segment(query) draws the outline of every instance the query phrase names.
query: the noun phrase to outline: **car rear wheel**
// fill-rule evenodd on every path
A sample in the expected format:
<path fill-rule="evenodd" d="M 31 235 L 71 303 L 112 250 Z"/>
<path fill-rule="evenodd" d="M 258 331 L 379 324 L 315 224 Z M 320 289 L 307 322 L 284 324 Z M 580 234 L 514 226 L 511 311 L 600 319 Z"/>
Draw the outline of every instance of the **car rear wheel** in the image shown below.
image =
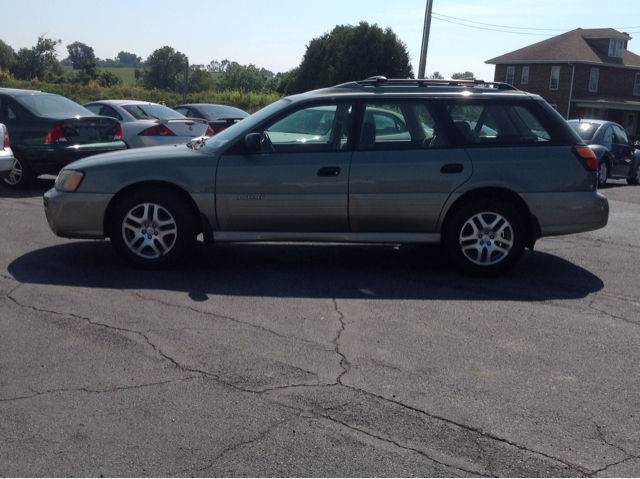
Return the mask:
<path fill-rule="evenodd" d="M 173 192 L 151 189 L 143 189 L 120 199 L 113 209 L 109 223 L 109 234 L 113 247 L 120 256 L 128 262 L 136 266 L 148 269 L 164 269 L 178 265 L 193 249 L 198 235 L 197 216 L 188 203 L 181 197 Z"/>
<path fill-rule="evenodd" d="M 635 170 L 633 171 L 631 176 L 627 179 L 627 183 L 631 185 L 639 185 L 640 183 L 640 161 L 636 166 Z"/>
<path fill-rule="evenodd" d="M 34 177 L 34 176 L 29 167 L 20 155 L 14 152 L 14 160 L 12 169 L 9 175 L 3 179 L 3 183 L 6 188 L 13 189 L 23 189 L 28 187 L 31 183 Z"/>
<path fill-rule="evenodd" d="M 598 186 L 601 187 L 605 186 L 609 173 L 609 168 L 608 164 L 606 160 L 601 160 L 598 167 Z"/>
<path fill-rule="evenodd" d="M 521 215 L 517 209 L 505 201 L 488 199 L 467 203 L 454 212 L 452 216 L 445 225 L 442 238 L 442 243 L 455 267 L 465 274 L 486 277 L 495 276 L 503 273 L 515 265 L 523 253 L 525 245 L 525 230 Z"/>

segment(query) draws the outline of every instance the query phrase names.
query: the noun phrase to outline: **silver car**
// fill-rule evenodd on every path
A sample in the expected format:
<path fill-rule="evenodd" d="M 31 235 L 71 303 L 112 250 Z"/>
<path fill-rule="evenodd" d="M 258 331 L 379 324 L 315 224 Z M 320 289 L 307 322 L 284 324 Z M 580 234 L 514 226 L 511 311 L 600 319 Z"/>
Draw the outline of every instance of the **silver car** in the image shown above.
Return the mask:
<path fill-rule="evenodd" d="M 375 78 L 284 98 L 210 138 L 179 147 L 130 150 L 82 160 L 66 167 L 44 198 L 46 216 L 53 232 L 60 237 L 110 239 L 117 253 L 130 264 L 146 268 L 162 268 L 178 265 L 194 248 L 199 233 L 206 242 L 290 241 L 373 243 L 440 243 L 453 265 L 466 274 L 488 277 L 506 272 L 541 237 L 577 233 L 605 227 L 609 212 L 607 199 L 597 191 L 597 160 L 593 152 L 542 97 L 521 92 L 506 84 L 482 84 L 471 81 L 390 80 Z"/>
<path fill-rule="evenodd" d="M 88 103 L 83 106 L 98 115 L 111 117 L 119 120 L 121 124 L 123 141 L 131 148 L 184 144 L 198 137 L 205 136 L 211 137 L 215 133 L 209 126 L 206 120 L 186 117 L 175 110 L 159 104 L 133 100 L 102 100 Z"/>
<path fill-rule="evenodd" d="M 3 146 L 0 149 L 0 179 L 7 177 L 10 175 L 13 169 L 13 165 L 15 160 L 13 153 L 10 147 L 10 141 L 8 131 L 4 124 L 0 123 L 0 144 Z"/>

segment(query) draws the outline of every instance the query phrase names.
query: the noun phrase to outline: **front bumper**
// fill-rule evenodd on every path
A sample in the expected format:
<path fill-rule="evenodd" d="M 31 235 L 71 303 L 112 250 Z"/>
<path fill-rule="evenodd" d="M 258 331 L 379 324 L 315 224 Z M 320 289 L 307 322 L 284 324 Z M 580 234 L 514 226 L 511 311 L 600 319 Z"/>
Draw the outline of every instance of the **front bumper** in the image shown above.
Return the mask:
<path fill-rule="evenodd" d="M 43 200 L 45 214 L 49 225 L 54 234 L 60 237 L 82 239 L 102 239 L 106 237 L 105 226 L 105 215 L 109 204 L 114 195 L 110 194 L 64 193 L 58 191 L 54 188 L 45 193 Z"/>

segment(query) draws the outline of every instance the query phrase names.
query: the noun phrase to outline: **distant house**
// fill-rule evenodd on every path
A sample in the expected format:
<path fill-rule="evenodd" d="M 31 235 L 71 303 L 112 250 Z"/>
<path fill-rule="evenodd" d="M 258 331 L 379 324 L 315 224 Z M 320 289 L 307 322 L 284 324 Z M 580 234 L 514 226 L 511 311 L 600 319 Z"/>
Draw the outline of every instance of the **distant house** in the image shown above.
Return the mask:
<path fill-rule="evenodd" d="M 612 29 L 584 29 L 580 28 L 484 62 L 495 65 L 494 81 L 509 83 L 522 90 L 538 94 L 551 104 L 567 119 L 589 118 L 606 119 L 617 122 L 625 128 L 628 134 L 635 137 L 640 135 L 639 121 L 640 105 L 640 56 L 627 50 L 627 44 L 631 38 L 628 34 Z"/>

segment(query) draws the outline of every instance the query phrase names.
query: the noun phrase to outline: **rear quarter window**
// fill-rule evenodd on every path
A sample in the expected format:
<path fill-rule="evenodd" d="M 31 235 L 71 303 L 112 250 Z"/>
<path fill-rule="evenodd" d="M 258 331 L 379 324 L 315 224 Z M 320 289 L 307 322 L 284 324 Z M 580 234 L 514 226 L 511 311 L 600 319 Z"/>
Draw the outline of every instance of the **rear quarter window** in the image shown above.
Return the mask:
<path fill-rule="evenodd" d="M 528 146 L 535 145 L 556 144 L 566 141 L 566 134 L 559 129 L 556 121 L 552 118 L 534 101 L 509 102 L 505 101 L 496 102 L 492 101 L 472 101 L 452 101 L 444 104 L 441 112 L 445 115 L 445 119 L 453 128 L 454 143 L 466 146 L 482 146 L 501 145 L 516 146 L 521 145 Z"/>

